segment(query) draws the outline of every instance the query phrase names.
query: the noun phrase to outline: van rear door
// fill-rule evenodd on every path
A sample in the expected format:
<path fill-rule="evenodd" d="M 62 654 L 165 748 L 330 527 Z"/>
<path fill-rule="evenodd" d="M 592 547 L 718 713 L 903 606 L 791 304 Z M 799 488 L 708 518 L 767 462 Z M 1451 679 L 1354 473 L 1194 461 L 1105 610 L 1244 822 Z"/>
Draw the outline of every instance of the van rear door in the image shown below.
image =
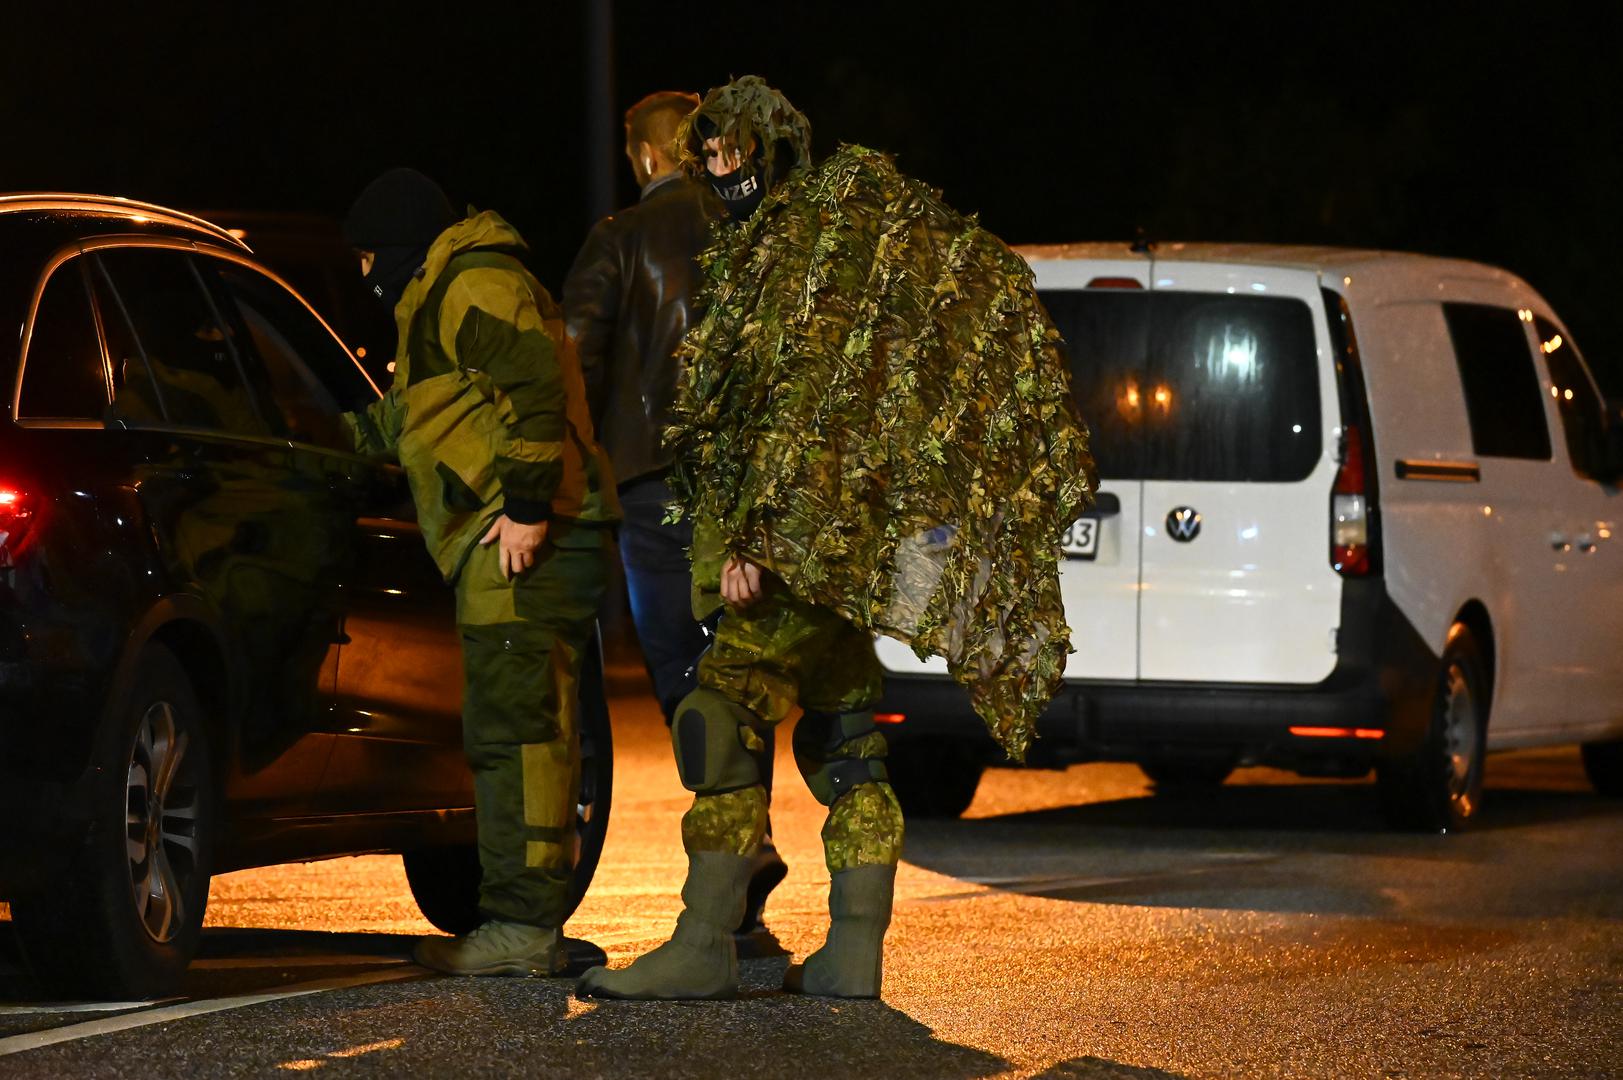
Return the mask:
<path fill-rule="evenodd" d="M 1149 260 L 1064 260 L 1032 262 L 1040 294 L 1066 344 L 1074 391 L 1100 472 L 1098 505 L 1064 536 L 1060 582 L 1074 651 L 1065 668 L 1066 679 L 1129 681 L 1139 678 L 1138 634 L 1143 485 L 1132 466 L 1141 434 L 1136 412 L 1142 406 L 1142 363 L 1148 346 L 1150 286 Z"/>
<path fill-rule="evenodd" d="M 1060 582 L 1073 649 L 1065 668 L 1066 679 L 1132 681 L 1138 677 L 1138 600 L 1142 486 L 1137 478 L 1114 469 L 1125 458 L 1114 449 L 1120 440 L 1138 438 L 1137 429 L 1115 410 L 1116 398 L 1137 375 L 1146 346 L 1148 328 L 1149 262 L 1141 257 L 1128 260 L 1036 260 L 1032 263 L 1041 295 L 1067 344 L 1075 392 L 1102 473 L 1097 505 L 1064 534 Z M 944 660 L 919 661 L 904 644 L 882 637 L 875 645 L 884 668 L 897 674 L 946 673 Z"/>
<path fill-rule="evenodd" d="M 1150 323 L 1139 419 L 1142 435 L 1131 471 L 1144 481 L 1138 675 L 1142 680 L 1308 684 L 1325 679 L 1335 667 L 1342 580 L 1329 561 L 1329 499 L 1337 467 L 1340 424 L 1331 348 L 1316 273 L 1307 270 L 1156 259 L 1152 269 Z"/>

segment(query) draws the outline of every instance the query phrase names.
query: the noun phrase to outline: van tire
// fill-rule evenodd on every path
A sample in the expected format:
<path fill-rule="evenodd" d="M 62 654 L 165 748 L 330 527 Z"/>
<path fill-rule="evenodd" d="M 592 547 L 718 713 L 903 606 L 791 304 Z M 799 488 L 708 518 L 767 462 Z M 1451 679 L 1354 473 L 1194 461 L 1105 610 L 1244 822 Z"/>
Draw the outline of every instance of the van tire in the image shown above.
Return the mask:
<path fill-rule="evenodd" d="M 1463 829 L 1479 812 L 1482 794 L 1489 701 L 1487 667 L 1475 636 L 1468 626 L 1457 622 L 1451 629 L 1439 665 L 1429 724 L 1419 745 L 1411 753 L 1382 762 L 1377 767 L 1378 786 L 1386 819 L 1395 828 L 1411 831 L 1448 832 Z"/>
<path fill-rule="evenodd" d="M 889 781 L 906 817 L 957 819 L 972 803 L 985 767 L 968 746 L 952 740 L 937 738 L 918 738 L 900 742 L 890 748 L 886 760 Z"/>
<path fill-rule="evenodd" d="M 1139 762 L 1139 768 L 1153 784 L 1157 794 L 1196 791 L 1217 788 L 1225 782 L 1235 767 L 1234 760 L 1226 758 L 1165 756 L 1145 759 Z"/>
<path fill-rule="evenodd" d="M 1598 794 L 1611 798 L 1623 798 L 1623 740 L 1617 741 L 1583 743 L 1581 751 L 1585 771 L 1592 785 Z"/>
<path fill-rule="evenodd" d="M 184 668 L 168 648 L 149 642 L 136 658 L 130 691 L 111 706 L 96 745 L 89 831 L 65 872 L 47 888 L 16 899 L 11 906 L 15 929 L 27 962 L 47 994 L 57 998 L 146 999 L 175 993 L 198 945 L 209 889 L 213 847 L 219 824 L 215 771 L 202 711 Z M 148 890 L 141 906 L 136 879 L 169 886 L 161 898 Z"/>

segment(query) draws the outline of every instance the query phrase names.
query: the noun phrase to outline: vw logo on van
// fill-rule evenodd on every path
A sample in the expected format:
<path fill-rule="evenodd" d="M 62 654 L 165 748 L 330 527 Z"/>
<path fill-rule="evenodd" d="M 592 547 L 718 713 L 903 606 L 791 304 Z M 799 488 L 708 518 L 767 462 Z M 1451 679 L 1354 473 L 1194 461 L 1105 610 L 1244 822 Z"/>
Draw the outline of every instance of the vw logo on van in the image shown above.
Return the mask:
<path fill-rule="evenodd" d="M 1166 527 L 1169 534 L 1174 540 L 1186 543 L 1198 537 L 1201 527 L 1201 516 L 1193 507 L 1181 506 L 1170 511 L 1166 518 Z"/>

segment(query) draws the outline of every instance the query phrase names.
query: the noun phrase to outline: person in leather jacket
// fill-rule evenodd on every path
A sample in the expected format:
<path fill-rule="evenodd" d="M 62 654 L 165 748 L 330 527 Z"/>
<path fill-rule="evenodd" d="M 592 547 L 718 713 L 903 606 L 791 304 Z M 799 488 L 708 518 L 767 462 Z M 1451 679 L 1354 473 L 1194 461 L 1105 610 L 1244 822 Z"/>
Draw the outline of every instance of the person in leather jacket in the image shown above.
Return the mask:
<path fill-rule="evenodd" d="M 679 122 L 701 102 L 695 94 L 661 90 L 638 101 L 625 113 L 626 153 L 642 192 L 638 203 L 594 225 L 564 282 L 562 301 L 568 332 L 575 342 L 596 432 L 611 460 L 623 514 L 619 543 L 634 623 L 656 697 L 669 724 L 679 703 L 696 687 L 696 661 L 708 645 L 709 630 L 692 615 L 691 524 L 663 522 L 672 496 L 665 477 L 674 459 L 661 442 L 680 371 L 674 353 L 694 320 L 692 301 L 698 285 L 697 257 L 724 210 L 708 185 L 691 179 L 677 169 L 674 141 Z M 771 841 L 769 835 L 757 857 L 740 932 L 757 930 L 766 897 L 788 872 Z M 770 794 L 774 746 L 768 741 L 761 756 L 761 770 Z"/>

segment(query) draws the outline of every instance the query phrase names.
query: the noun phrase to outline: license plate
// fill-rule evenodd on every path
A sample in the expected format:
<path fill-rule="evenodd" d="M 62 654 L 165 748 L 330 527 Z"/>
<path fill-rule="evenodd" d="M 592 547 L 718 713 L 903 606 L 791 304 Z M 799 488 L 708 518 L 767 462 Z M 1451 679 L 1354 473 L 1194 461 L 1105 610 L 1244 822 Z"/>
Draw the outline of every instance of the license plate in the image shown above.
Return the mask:
<path fill-rule="evenodd" d="M 1100 521 L 1095 518 L 1079 518 L 1063 534 L 1061 540 L 1062 552 L 1069 558 L 1091 560 L 1095 559 L 1097 552 Z"/>

